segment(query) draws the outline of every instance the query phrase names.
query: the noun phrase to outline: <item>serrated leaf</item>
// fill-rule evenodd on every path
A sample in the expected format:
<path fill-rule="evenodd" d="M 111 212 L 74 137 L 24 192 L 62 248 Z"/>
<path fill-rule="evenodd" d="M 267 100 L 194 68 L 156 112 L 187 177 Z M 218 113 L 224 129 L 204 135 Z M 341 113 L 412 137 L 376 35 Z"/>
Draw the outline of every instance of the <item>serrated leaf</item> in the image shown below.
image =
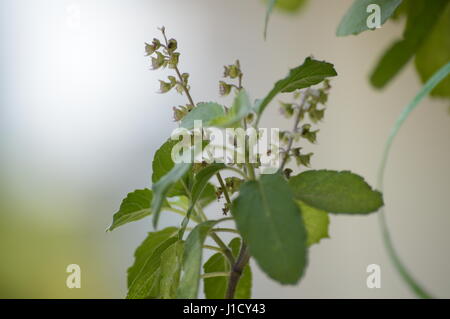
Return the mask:
<path fill-rule="evenodd" d="M 384 24 L 387 20 L 394 12 L 397 7 L 401 4 L 402 0 L 355 0 L 352 5 L 348 10 L 341 20 L 336 32 L 336 36 L 347 36 L 353 34 L 355 35 L 360 33 L 369 29 L 367 25 L 367 19 L 371 13 L 367 13 L 367 7 L 371 4 L 377 4 L 380 8 L 381 24 Z"/>
<path fill-rule="evenodd" d="M 181 127 L 188 129 L 194 129 L 194 121 L 198 120 L 202 120 L 202 126 L 206 127 L 215 119 L 224 116 L 225 112 L 223 106 L 213 102 L 206 103 L 198 103 L 196 107 L 191 110 L 183 119 L 181 122 Z"/>
<path fill-rule="evenodd" d="M 184 251 L 184 241 L 177 241 L 172 245 L 165 250 L 161 255 L 160 274 L 160 289 L 159 298 L 166 299 L 172 299 L 176 297 L 176 292 L 179 284 L 182 262 L 183 255 Z"/>
<path fill-rule="evenodd" d="M 219 277 L 204 278 L 204 291 L 206 299 L 224 299 L 225 296 L 229 278 L 224 276 L 217 276 Z M 234 299 L 247 299 L 251 298 L 252 275 L 250 266 L 248 263 L 243 271 L 235 291 Z M 228 272 L 231 270 L 228 262 L 222 253 L 216 253 L 209 258 L 207 262 L 203 265 L 204 273 L 223 272 Z M 237 259 L 241 243 L 240 238 L 235 238 L 228 244 L 233 254 Z"/>
<path fill-rule="evenodd" d="M 283 284 L 294 284 L 298 282 L 305 270 L 307 259 L 307 234 L 298 206 L 294 200 L 293 194 L 286 180 L 279 174 L 262 175 L 259 181 L 248 181 L 241 186 L 239 196 L 232 202 L 232 211 L 238 230 L 249 247 L 250 253 L 255 259 L 262 270 L 272 278 Z"/>
<path fill-rule="evenodd" d="M 236 96 L 233 103 L 231 107 L 226 114 L 211 121 L 210 124 L 213 126 L 226 128 L 233 127 L 237 124 L 246 116 L 251 112 L 252 106 L 248 95 L 244 89 L 241 89 Z"/>
<path fill-rule="evenodd" d="M 128 292 L 127 298 L 135 299 L 151 297 L 157 297 L 159 294 L 160 273 L 159 268 L 161 261 L 161 254 L 170 246 L 177 241 L 177 236 L 178 229 L 174 227 L 169 227 L 157 232 L 151 232 L 139 247 L 135 250 L 135 260 L 133 265 L 128 270 L 128 279 L 127 279 L 129 291 Z"/>
<path fill-rule="evenodd" d="M 450 60 L 450 38 L 449 34 L 450 26 L 450 2 L 447 0 L 447 5 L 439 19 L 431 32 L 417 52 L 415 58 L 415 65 L 422 81 L 424 83 L 437 71 Z M 450 97 L 450 76 L 447 76 L 431 93 L 432 96 L 445 97 Z"/>
<path fill-rule="evenodd" d="M 319 243 L 321 239 L 325 238 L 329 238 L 328 230 L 329 224 L 329 218 L 328 213 L 322 210 L 312 207 L 301 201 L 297 201 L 300 208 L 301 213 L 307 232 L 307 243 L 308 247 L 314 244 Z"/>
<path fill-rule="evenodd" d="M 200 272 L 203 250 L 203 245 L 209 232 L 217 223 L 217 221 L 207 221 L 197 225 L 192 231 L 191 231 L 186 240 L 182 266 L 183 272 L 177 292 L 177 298 L 186 299 L 192 299 L 197 298 L 200 278 Z"/>
<path fill-rule="evenodd" d="M 152 187 L 153 191 L 153 197 L 151 205 L 151 210 L 154 214 L 153 219 L 153 225 L 156 229 L 158 223 L 160 212 L 166 197 L 170 189 L 185 176 L 192 167 L 192 163 L 178 163 L 165 175 Z"/>
<path fill-rule="evenodd" d="M 110 231 L 120 226 L 130 222 L 139 220 L 151 214 L 150 206 L 152 199 L 152 192 L 148 189 L 144 189 L 142 190 L 136 190 L 128 194 L 127 196 L 122 202 L 120 206 L 119 211 L 115 213 L 113 217 L 113 221 L 111 225 L 108 229 Z"/>
<path fill-rule="evenodd" d="M 161 178 L 170 172 L 173 168 L 175 164 L 172 159 L 172 148 L 180 141 L 169 139 L 156 151 L 153 159 L 152 166 L 152 183 L 154 184 L 158 182 Z M 167 194 L 168 197 L 187 195 L 183 186 L 179 180 L 170 189 Z"/>
<path fill-rule="evenodd" d="M 403 36 L 403 39 L 396 42 L 385 52 L 377 64 L 370 78 L 372 85 L 378 88 L 384 87 L 389 81 L 393 79 L 406 64 L 416 53 L 433 30 L 435 25 L 442 13 L 448 0 L 443 0 L 429 1 L 422 0 L 415 1 L 413 5 L 408 5 L 407 18 L 407 22 Z M 426 60 L 430 60 L 429 55 Z M 445 61 L 440 65 L 444 65 Z"/>
<path fill-rule="evenodd" d="M 371 186 L 361 177 L 348 171 L 314 170 L 310 170 L 290 178 L 289 183 L 294 193 L 296 198 L 313 207 L 332 213 L 357 214 L 366 214 L 377 211 L 383 204 L 382 194 L 378 191 L 372 190 Z"/>
<path fill-rule="evenodd" d="M 277 81 L 271 91 L 267 94 L 265 98 L 259 101 L 255 106 L 257 112 L 262 113 L 267 106 L 278 93 L 292 92 L 298 89 L 306 88 L 319 83 L 326 79 L 326 78 L 336 76 L 337 74 L 334 68 L 333 64 L 323 61 L 319 61 L 309 57 L 307 57 L 302 65 L 290 70 L 289 74 L 284 79 Z"/>

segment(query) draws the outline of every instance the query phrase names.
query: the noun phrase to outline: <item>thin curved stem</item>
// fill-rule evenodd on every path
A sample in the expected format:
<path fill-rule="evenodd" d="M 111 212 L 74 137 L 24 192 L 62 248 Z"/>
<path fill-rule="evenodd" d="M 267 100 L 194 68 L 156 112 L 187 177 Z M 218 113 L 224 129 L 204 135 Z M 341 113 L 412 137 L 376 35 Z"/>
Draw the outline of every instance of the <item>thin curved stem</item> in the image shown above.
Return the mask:
<path fill-rule="evenodd" d="M 378 186 L 380 190 L 383 190 L 383 182 L 386 165 L 390 150 L 394 139 L 402 125 L 412 111 L 417 107 L 421 100 L 429 94 L 450 72 L 450 62 L 449 62 L 435 73 L 427 82 L 414 98 L 403 110 L 396 122 L 386 142 L 378 174 Z M 403 263 L 394 247 L 389 231 L 383 208 L 379 213 L 379 223 L 383 236 L 383 240 L 389 256 L 395 267 L 403 279 L 414 293 L 419 297 L 424 298 L 433 298 L 411 275 Z"/>
<path fill-rule="evenodd" d="M 216 173 L 216 176 L 218 180 L 225 197 L 226 200 L 229 205 L 231 205 L 231 202 L 229 194 L 225 184 L 220 174 L 218 173 Z"/>
<path fill-rule="evenodd" d="M 217 232 L 225 232 L 239 234 L 239 233 L 236 229 L 228 228 L 214 228 L 210 231 Z"/>
<path fill-rule="evenodd" d="M 210 245 L 203 245 L 203 248 L 208 249 L 222 253 L 223 253 L 223 250 L 219 247 L 214 246 Z"/>

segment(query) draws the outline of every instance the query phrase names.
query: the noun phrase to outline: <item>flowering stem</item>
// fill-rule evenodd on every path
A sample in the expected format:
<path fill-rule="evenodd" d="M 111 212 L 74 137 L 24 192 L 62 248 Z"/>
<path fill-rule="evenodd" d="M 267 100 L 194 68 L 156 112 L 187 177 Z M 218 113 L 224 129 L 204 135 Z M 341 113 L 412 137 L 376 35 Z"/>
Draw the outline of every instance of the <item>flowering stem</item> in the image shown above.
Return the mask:
<path fill-rule="evenodd" d="M 303 95 L 298 111 L 296 115 L 292 132 L 294 134 L 297 132 L 299 123 L 300 123 L 301 111 L 306 101 L 308 90 L 306 90 Z M 278 172 L 282 172 L 283 169 L 286 164 L 289 157 L 289 154 L 293 144 L 294 140 L 294 136 L 293 135 L 289 137 L 288 145 L 283 159 Z"/>

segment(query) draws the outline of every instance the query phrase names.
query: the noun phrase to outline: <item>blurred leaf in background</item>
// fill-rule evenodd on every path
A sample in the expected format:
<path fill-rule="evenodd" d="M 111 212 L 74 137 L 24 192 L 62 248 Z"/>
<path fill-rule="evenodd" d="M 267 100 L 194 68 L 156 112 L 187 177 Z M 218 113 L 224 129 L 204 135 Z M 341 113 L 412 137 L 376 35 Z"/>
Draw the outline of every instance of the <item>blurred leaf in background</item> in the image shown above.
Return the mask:
<path fill-rule="evenodd" d="M 264 39 L 266 39 L 269 20 L 271 14 L 274 9 L 278 9 L 281 11 L 289 13 L 296 13 L 303 9 L 308 1 L 309 0 L 264 0 L 266 4 L 267 9 L 266 10 L 265 22 L 264 27 Z"/>
<path fill-rule="evenodd" d="M 52 219 L 52 212 L 57 212 L 67 216 L 73 212 L 73 208 L 55 197 L 54 202 L 38 203 L 32 199 L 32 193 L 27 196 L 19 196 L 13 191 L 9 191 L 2 182 L 0 186 L 0 249 L 1 253 L 0 272 L 0 298 L 109 298 L 119 296 L 121 292 L 110 283 L 107 275 L 103 274 L 108 261 L 102 260 L 102 255 L 96 251 L 95 240 L 89 232 L 78 223 L 74 224 L 66 223 Z M 73 263 L 78 264 L 81 268 L 81 289 L 69 289 L 66 285 L 66 279 L 70 274 L 66 272 L 67 266 Z"/>
<path fill-rule="evenodd" d="M 383 23 L 389 18 L 397 21 L 406 16 L 406 23 L 402 38 L 394 42 L 384 53 L 376 65 L 370 77 L 371 84 L 377 88 L 383 88 L 402 70 L 410 60 L 414 58 L 415 65 L 423 84 L 441 67 L 450 60 L 450 0 L 402 0 L 356 0 L 342 19 L 337 30 L 337 36 L 345 36 L 369 30 L 364 24 L 367 17 L 366 7 L 370 2 L 380 5 L 382 17 L 381 22 Z M 431 96 L 450 98 L 450 77 L 448 77 L 431 92 Z"/>

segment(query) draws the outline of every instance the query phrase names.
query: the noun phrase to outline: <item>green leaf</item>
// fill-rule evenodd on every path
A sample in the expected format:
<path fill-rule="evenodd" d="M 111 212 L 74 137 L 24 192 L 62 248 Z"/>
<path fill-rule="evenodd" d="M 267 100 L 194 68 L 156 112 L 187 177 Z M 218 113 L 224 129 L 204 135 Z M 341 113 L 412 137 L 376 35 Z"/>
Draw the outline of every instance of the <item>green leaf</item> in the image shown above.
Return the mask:
<path fill-rule="evenodd" d="M 307 243 L 308 247 L 314 244 L 319 243 L 321 239 L 325 238 L 329 238 L 328 230 L 329 224 L 329 217 L 327 212 L 318 209 L 310 206 L 301 201 L 297 201 L 300 208 L 302 217 L 307 231 Z"/>
<path fill-rule="evenodd" d="M 208 166 L 196 174 L 193 186 L 191 192 L 191 202 L 190 206 L 187 211 L 186 215 L 182 222 L 179 236 L 182 238 L 185 230 L 191 217 L 191 215 L 198 200 L 201 206 L 203 200 L 211 196 L 203 191 L 211 191 L 208 182 L 211 177 L 220 170 L 225 168 L 225 164 L 217 163 Z"/>
<path fill-rule="evenodd" d="M 348 171 L 314 170 L 310 170 L 290 178 L 289 183 L 294 193 L 296 198 L 313 207 L 332 213 L 359 214 L 366 214 L 377 211 L 383 204 L 382 193 L 372 190 L 369 184 L 366 183 L 363 178 Z"/>
<path fill-rule="evenodd" d="M 177 292 L 177 298 L 186 299 L 192 299 L 197 298 L 200 278 L 200 270 L 202 261 L 203 245 L 209 232 L 217 223 L 217 221 L 207 221 L 197 225 L 186 238 L 183 260 L 183 272 Z"/>
<path fill-rule="evenodd" d="M 369 29 L 367 25 L 367 19 L 371 13 L 367 13 L 367 7 L 371 4 L 375 4 L 380 6 L 381 24 L 384 24 L 387 20 L 394 12 L 397 7 L 401 4 L 402 0 L 355 0 L 352 5 L 346 13 L 342 19 L 337 29 L 336 34 L 338 36 L 347 36 L 353 34 L 355 35 L 360 33 Z"/>
<path fill-rule="evenodd" d="M 198 200 L 198 204 L 202 207 L 206 207 L 209 204 L 216 200 L 217 200 L 216 189 L 211 183 L 207 183 L 201 194 L 201 195 Z"/>
<path fill-rule="evenodd" d="M 283 284 L 294 284 L 298 282 L 305 270 L 307 259 L 307 234 L 298 206 L 295 201 L 291 190 L 286 180 L 279 174 L 262 175 L 259 181 L 248 181 L 241 186 L 239 196 L 232 202 L 232 211 L 238 229 L 249 248 L 251 256 L 253 256 L 261 268 L 265 272 L 272 278 Z"/>
<path fill-rule="evenodd" d="M 210 122 L 212 126 L 228 128 L 229 127 L 233 127 L 241 121 L 244 117 L 250 113 L 252 109 L 252 105 L 248 96 L 248 95 L 244 89 L 241 89 L 238 93 L 235 98 L 232 106 L 224 116 L 215 119 Z"/>
<path fill-rule="evenodd" d="M 415 65 L 422 81 L 424 83 L 437 71 L 450 60 L 450 38 L 449 34 L 450 26 L 450 2 L 447 0 L 447 5 L 433 29 L 427 38 L 417 52 L 415 58 Z M 431 92 L 431 96 L 446 97 L 450 97 L 450 76 L 448 76 L 432 91 Z"/>
<path fill-rule="evenodd" d="M 267 37 L 267 33 L 270 15 L 271 15 L 274 8 L 275 8 L 291 13 L 299 11 L 304 5 L 307 1 L 305 0 L 266 0 L 266 12 L 264 24 L 264 31 L 263 35 L 265 40 Z"/>
<path fill-rule="evenodd" d="M 116 228 L 130 222 L 139 220 L 151 214 L 150 206 L 153 196 L 151 190 L 147 189 L 140 190 L 136 190 L 128 194 L 126 198 L 121 203 L 119 211 L 114 214 L 112 224 L 108 230 L 111 231 Z"/>
<path fill-rule="evenodd" d="M 276 9 L 282 10 L 291 13 L 296 12 L 303 8 L 304 6 L 307 2 L 307 0 L 277 0 L 275 5 Z"/>
<path fill-rule="evenodd" d="M 202 193 L 207 185 L 209 180 L 217 173 L 221 170 L 226 168 L 225 164 L 220 163 L 217 163 L 209 165 L 201 170 L 195 175 L 194 182 L 192 189 L 192 202 L 195 202 L 201 197 Z"/>
<path fill-rule="evenodd" d="M 256 111 L 261 114 L 274 97 L 279 93 L 293 92 L 298 89 L 306 88 L 319 83 L 326 79 L 326 78 L 336 76 L 337 74 L 332 64 L 324 61 L 320 61 L 307 57 L 302 65 L 290 70 L 289 74 L 283 79 L 276 82 L 273 88 L 256 106 Z"/>
<path fill-rule="evenodd" d="M 171 156 L 172 148 L 180 141 L 168 139 L 156 152 L 153 159 L 152 166 L 152 183 L 154 184 L 160 180 L 164 176 L 170 172 L 173 168 L 175 164 L 172 159 L 172 154 Z M 167 194 L 168 197 L 187 195 L 184 188 L 180 181 L 179 181 L 173 185 Z"/>
<path fill-rule="evenodd" d="M 154 214 L 153 221 L 153 225 L 156 229 L 158 222 L 160 213 L 165 199 L 171 187 L 181 180 L 188 172 L 192 168 L 192 163 L 179 163 L 172 168 L 170 172 L 165 175 L 152 187 L 154 196 L 151 205 L 151 210 Z"/>
<path fill-rule="evenodd" d="M 444 0 L 428 1 L 423 0 L 419 1 L 415 1 L 413 5 L 408 5 L 408 18 L 402 40 L 396 42 L 385 52 L 372 73 L 370 80 L 373 86 L 380 88 L 384 87 L 389 81 L 393 79 L 406 64 L 416 53 L 430 34 L 443 11 L 448 0 Z M 426 56 L 428 61 L 430 56 Z M 441 65 L 446 62 L 445 60 Z"/>
<path fill-rule="evenodd" d="M 205 127 L 209 126 L 212 120 L 224 116 L 225 112 L 223 106 L 213 102 L 206 103 L 198 103 L 196 107 L 191 110 L 183 119 L 181 122 L 181 127 L 188 129 L 194 129 L 194 121 L 198 120 L 202 120 L 202 126 Z"/>
<path fill-rule="evenodd" d="M 225 296 L 229 278 L 224 276 L 220 276 L 216 277 L 204 278 L 204 291 L 206 299 L 224 299 Z M 251 293 L 252 275 L 250 265 L 247 264 L 237 285 L 235 293 L 235 299 L 251 299 Z M 223 272 L 229 272 L 230 268 L 229 263 L 222 253 L 216 253 L 209 258 L 207 262 L 203 265 L 204 273 Z M 234 238 L 229 244 L 233 254 L 237 259 L 241 243 L 240 238 Z"/>
<path fill-rule="evenodd" d="M 265 19 L 264 26 L 264 30 L 263 34 L 265 40 L 266 39 L 269 20 L 270 16 L 277 1 L 278 0 L 267 0 L 267 5 Z"/>
<path fill-rule="evenodd" d="M 160 288 L 160 293 L 159 297 L 163 299 L 172 299 L 176 297 L 176 292 L 179 284 L 182 262 L 183 255 L 184 249 L 184 241 L 177 241 L 172 245 L 165 250 L 161 255 L 161 263 L 160 267 L 161 271 Z"/>
<path fill-rule="evenodd" d="M 135 262 L 128 270 L 128 287 L 129 289 L 127 298 L 135 299 L 151 297 L 156 297 L 159 295 L 160 273 L 161 254 L 177 240 L 176 236 L 178 229 L 174 227 L 169 227 L 157 232 L 149 233 L 147 237 L 141 245 L 135 250 Z"/>

